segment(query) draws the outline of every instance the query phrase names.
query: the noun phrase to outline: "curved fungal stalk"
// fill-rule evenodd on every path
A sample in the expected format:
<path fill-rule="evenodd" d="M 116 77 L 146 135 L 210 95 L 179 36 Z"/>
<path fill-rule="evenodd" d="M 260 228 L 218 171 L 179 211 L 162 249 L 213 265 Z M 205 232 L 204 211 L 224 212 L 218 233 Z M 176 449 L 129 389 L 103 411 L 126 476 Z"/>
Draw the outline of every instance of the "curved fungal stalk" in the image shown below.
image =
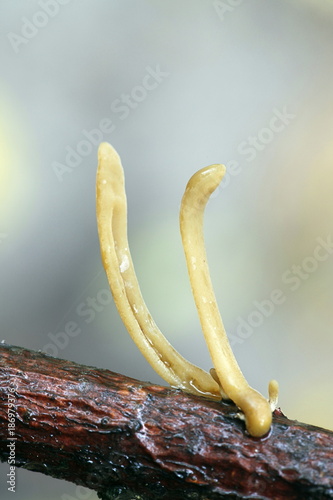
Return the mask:
<path fill-rule="evenodd" d="M 107 143 L 102 143 L 99 148 L 98 155 L 98 166 L 96 186 L 97 194 L 97 220 L 102 259 L 114 300 L 121 318 L 132 338 L 141 352 L 157 373 L 172 386 L 190 393 L 221 400 L 221 394 L 219 386 L 210 374 L 190 363 L 185 359 L 173 348 L 160 331 L 151 316 L 143 299 L 135 273 L 127 239 L 127 206 L 124 182 L 124 174 L 120 159 L 116 151 Z"/>
<path fill-rule="evenodd" d="M 210 371 L 215 380 L 219 380 L 223 393 L 237 405 L 244 413 L 247 431 L 253 436 L 262 436 L 269 431 L 272 420 L 272 410 L 268 401 L 248 384 L 239 367 L 230 346 L 216 302 L 210 277 L 203 235 L 203 217 L 206 204 L 210 196 L 220 183 L 225 173 L 225 166 L 216 164 L 202 169 L 192 176 L 188 183 L 182 200 L 180 212 L 180 226 L 184 250 L 193 294 L 198 312 L 201 325 L 215 370 Z M 270 388 L 272 399 L 277 400 L 277 386 L 271 383 Z"/>

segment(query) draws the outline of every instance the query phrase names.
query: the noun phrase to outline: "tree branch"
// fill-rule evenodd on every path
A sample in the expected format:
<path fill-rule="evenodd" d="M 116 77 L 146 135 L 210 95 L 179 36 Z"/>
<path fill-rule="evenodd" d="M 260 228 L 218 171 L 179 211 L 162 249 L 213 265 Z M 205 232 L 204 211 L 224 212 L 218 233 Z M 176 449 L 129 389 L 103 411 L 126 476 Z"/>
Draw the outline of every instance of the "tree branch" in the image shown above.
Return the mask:
<path fill-rule="evenodd" d="M 88 487 L 97 491 L 102 500 L 119 499 L 191 499 L 202 500 L 255 498 L 260 499 L 333 499 L 333 433 L 323 429 L 288 420 L 281 412 L 275 412 L 272 429 L 268 437 L 261 439 L 252 438 L 246 434 L 243 422 L 236 417 L 237 409 L 232 403 L 218 403 L 171 389 L 142 382 L 108 371 L 81 365 L 17 347 L 1 344 L 0 349 L 0 461 L 9 461 L 15 456 L 15 465 Z"/>

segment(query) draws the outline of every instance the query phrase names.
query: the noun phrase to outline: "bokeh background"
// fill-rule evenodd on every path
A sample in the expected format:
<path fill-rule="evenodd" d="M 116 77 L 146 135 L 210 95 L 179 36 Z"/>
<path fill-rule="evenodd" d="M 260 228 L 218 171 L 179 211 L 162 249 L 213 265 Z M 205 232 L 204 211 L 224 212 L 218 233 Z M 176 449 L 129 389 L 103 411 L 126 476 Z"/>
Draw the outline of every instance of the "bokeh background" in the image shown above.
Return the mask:
<path fill-rule="evenodd" d="M 113 144 L 120 154 L 125 169 L 129 216 L 129 237 L 133 259 L 145 299 L 159 327 L 184 356 L 208 370 L 211 366 L 193 303 L 178 228 L 178 206 L 187 181 L 196 170 L 212 163 L 224 163 L 229 167 L 226 179 L 208 205 L 205 221 L 206 245 L 218 303 L 238 361 L 250 383 L 266 395 L 270 378 L 280 381 L 280 405 L 288 417 L 333 429 L 332 369 L 333 291 L 333 195 L 333 3 L 329 0 L 234 1 L 92 0 L 16 1 L 0 5 L 0 270 L 1 338 L 15 345 L 51 351 L 59 357 L 120 372 L 139 379 L 164 383 L 149 367 L 125 331 L 110 296 L 101 263 L 95 216 L 95 184 L 97 144 L 100 138 Z M 95 493 L 68 483 L 18 469 L 15 500 L 97 498 Z M 54 339 L 73 320 L 82 333 L 68 340 L 67 346 L 56 347 Z M 0 498 L 12 498 L 6 484 L 7 463 L 0 465 Z M 267 305 L 275 289 L 280 290 L 280 304 Z M 96 299 L 99 311 L 91 312 L 90 301 Z M 259 310 L 266 304 L 266 318 Z M 315 259 L 319 244 L 321 260 Z"/>

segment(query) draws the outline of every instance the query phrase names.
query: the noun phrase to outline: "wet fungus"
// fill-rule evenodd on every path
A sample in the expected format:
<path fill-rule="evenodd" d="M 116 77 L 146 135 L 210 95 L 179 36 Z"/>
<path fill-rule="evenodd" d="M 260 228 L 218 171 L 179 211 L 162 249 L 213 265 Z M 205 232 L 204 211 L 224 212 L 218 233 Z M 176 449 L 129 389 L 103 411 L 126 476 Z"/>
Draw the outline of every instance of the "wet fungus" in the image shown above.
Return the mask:
<path fill-rule="evenodd" d="M 261 394 L 249 386 L 238 365 L 229 343 L 217 305 L 209 273 L 203 235 L 203 219 L 205 207 L 210 196 L 220 183 L 225 173 L 225 166 L 216 164 L 200 170 L 192 176 L 188 183 L 182 200 L 180 212 L 180 227 L 191 286 L 201 325 L 214 367 L 209 373 L 194 365 L 181 356 L 170 344 L 156 325 L 143 299 L 134 269 L 127 238 L 127 206 L 124 181 L 124 174 L 119 155 L 109 143 L 102 143 L 99 148 L 96 188 L 97 194 L 97 221 L 102 259 L 116 307 L 124 324 L 140 351 L 158 374 L 173 387 L 179 388 L 190 393 L 213 399 L 231 399 L 240 409 L 244 417 L 247 430 L 250 435 L 259 437 L 264 435 L 269 431 L 272 420 L 272 413 L 277 405 L 278 387 L 276 380 L 269 383 L 269 400 L 265 399 Z"/>

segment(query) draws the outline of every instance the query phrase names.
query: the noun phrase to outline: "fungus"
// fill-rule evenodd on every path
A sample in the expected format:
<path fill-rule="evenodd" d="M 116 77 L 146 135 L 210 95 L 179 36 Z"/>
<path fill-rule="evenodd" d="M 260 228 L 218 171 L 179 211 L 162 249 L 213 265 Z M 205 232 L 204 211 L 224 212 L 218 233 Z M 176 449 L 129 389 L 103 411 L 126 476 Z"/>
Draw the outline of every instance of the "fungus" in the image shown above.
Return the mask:
<path fill-rule="evenodd" d="M 221 399 L 219 386 L 209 373 L 192 364 L 182 357 L 171 345 L 157 327 L 143 299 L 135 272 L 129 248 L 127 237 L 127 206 L 124 182 L 124 174 L 120 159 L 116 151 L 107 143 L 102 143 L 99 148 L 98 155 L 99 160 L 96 185 L 97 191 L 97 221 L 102 260 L 107 276 L 116 307 L 125 326 L 138 348 L 157 373 L 172 386 L 193 394 Z"/>
<path fill-rule="evenodd" d="M 202 169 L 192 176 L 188 183 L 182 200 L 180 212 L 180 225 L 183 245 L 193 294 L 198 312 L 201 325 L 214 367 L 209 373 L 190 363 L 175 350 L 157 327 L 143 299 L 133 265 L 127 238 L 127 207 L 124 180 L 124 175 L 119 156 L 109 143 L 101 143 L 98 153 L 98 166 L 96 186 L 97 196 L 97 221 L 102 259 L 116 307 L 125 326 L 138 348 L 156 372 L 173 387 L 179 388 L 187 392 L 213 399 L 231 399 L 243 412 L 247 430 L 253 436 L 261 437 L 270 430 L 272 415 L 277 403 L 278 389 L 277 382 L 271 381 L 269 385 L 269 401 L 248 385 L 239 367 L 231 349 L 216 302 L 208 268 L 203 235 L 203 215 L 206 204 L 210 196 L 220 183 L 225 173 L 225 166 L 216 164 Z"/>

